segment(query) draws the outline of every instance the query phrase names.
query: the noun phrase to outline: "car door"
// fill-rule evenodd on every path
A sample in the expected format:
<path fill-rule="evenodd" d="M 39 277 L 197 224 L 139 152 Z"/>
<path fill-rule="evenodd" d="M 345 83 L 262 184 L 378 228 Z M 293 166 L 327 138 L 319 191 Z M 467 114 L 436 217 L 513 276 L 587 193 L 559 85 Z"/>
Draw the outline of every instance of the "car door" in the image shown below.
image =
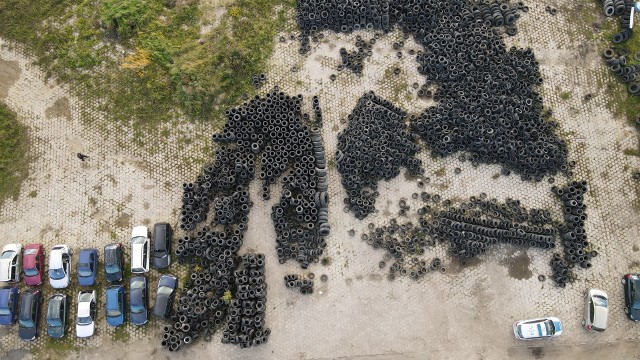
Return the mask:
<path fill-rule="evenodd" d="M 584 319 L 583 323 L 585 326 L 589 326 L 591 324 L 589 320 L 590 318 L 590 313 L 591 299 L 589 295 L 589 294 L 588 290 L 585 296 L 585 300 Z"/>
<path fill-rule="evenodd" d="M 96 268 L 96 259 L 95 252 L 91 252 L 90 255 L 90 270 L 92 274 L 95 274 Z"/>

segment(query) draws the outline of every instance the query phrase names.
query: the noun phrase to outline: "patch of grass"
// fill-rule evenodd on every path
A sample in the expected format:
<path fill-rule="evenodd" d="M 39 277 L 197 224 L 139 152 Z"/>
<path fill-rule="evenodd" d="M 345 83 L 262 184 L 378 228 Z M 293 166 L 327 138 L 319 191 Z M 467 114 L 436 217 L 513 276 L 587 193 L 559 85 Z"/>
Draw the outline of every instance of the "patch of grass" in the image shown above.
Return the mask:
<path fill-rule="evenodd" d="M 332 261 L 333 260 L 329 257 L 324 257 L 321 259 L 321 263 L 323 266 L 327 266 L 331 265 Z"/>
<path fill-rule="evenodd" d="M 127 327 L 123 325 L 121 326 L 116 327 L 113 333 L 113 340 L 122 342 L 127 343 L 130 339 L 130 335 L 126 328 Z"/>
<path fill-rule="evenodd" d="M 37 196 L 38 194 L 37 190 L 34 190 L 30 192 L 28 196 L 32 198 L 38 197 Z"/>
<path fill-rule="evenodd" d="M 625 155 L 632 156 L 640 157 L 640 149 L 634 149 L 628 148 L 623 151 L 623 152 Z"/>
<path fill-rule="evenodd" d="M 28 176 L 28 165 L 27 150 L 28 146 L 27 127 L 19 123 L 14 112 L 0 102 L 0 204 L 7 197 L 11 197 L 15 199 L 19 194 L 22 182 Z"/>
<path fill-rule="evenodd" d="M 37 358 L 60 359 L 66 359 L 71 352 L 77 352 L 80 348 L 75 343 L 75 335 L 74 331 L 76 329 L 72 326 L 69 328 L 73 330 L 67 330 L 65 336 L 60 339 L 53 339 L 46 334 L 46 329 L 44 329 L 44 333 L 40 335 L 45 339 L 43 345 L 39 347 L 33 347 L 31 351 L 33 355 Z M 73 315 L 69 314 L 67 321 L 67 325 L 73 325 Z"/>
<path fill-rule="evenodd" d="M 567 91 L 560 93 L 560 95 L 559 95 L 562 100 L 568 100 L 572 98 L 572 93 Z"/>
<path fill-rule="evenodd" d="M 441 177 L 445 175 L 446 171 L 445 167 L 442 167 L 435 171 L 434 170 L 434 175 L 438 176 L 436 177 Z"/>
<path fill-rule="evenodd" d="M 91 0 L 5 0 L 0 3 L 0 37 L 23 44 L 48 76 L 70 84 L 76 96 L 93 106 L 95 99 L 100 99 L 98 107 L 111 121 L 120 124 L 117 129 L 135 134 L 135 144 L 142 146 L 148 132 L 163 130 L 157 125 L 169 122 L 180 115 L 180 110 L 188 115 L 190 120 L 210 120 L 218 128 L 224 120 L 221 115 L 227 108 L 238 105 L 243 94 L 252 92 L 251 75 L 262 73 L 273 50 L 275 34 L 285 28 L 296 0 L 237 0 L 228 5 L 227 13 L 215 27 L 205 35 L 200 34 L 201 16 L 199 1 L 127 0 L 105 0 L 98 3 Z"/>

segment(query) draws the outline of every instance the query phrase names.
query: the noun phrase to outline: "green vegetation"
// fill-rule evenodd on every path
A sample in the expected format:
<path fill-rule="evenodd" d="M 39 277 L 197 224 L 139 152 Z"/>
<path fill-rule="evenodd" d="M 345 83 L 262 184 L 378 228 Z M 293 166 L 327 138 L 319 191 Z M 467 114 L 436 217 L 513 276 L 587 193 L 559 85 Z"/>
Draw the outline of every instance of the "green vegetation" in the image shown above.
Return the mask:
<path fill-rule="evenodd" d="M 27 128 L 18 122 L 15 114 L 3 104 L 0 103 L 0 203 L 8 196 L 15 198 L 18 196 L 22 182 L 28 174 L 28 168 L 27 149 L 28 145 Z"/>
<path fill-rule="evenodd" d="M 572 93 L 567 91 L 563 91 L 565 92 L 560 93 L 560 98 L 563 100 L 568 100 L 572 98 Z"/>
<path fill-rule="evenodd" d="M 442 167 L 434 171 L 434 175 L 438 176 L 436 177 L 441 177 L 445 175 L 446 171 L 445 167 Z"/>
<path fill-rule="evenodd" d="M 113 339 L 117 341 L 123 342 L 127 343 L 130 339 L 130 335 L 126 328 L 126 326 L 119 326 L 117 327 L 116 327 L 113 333 Z"/>
<path fill-rule="evenodd" d="M 296 0 L 236 0 L 227 5 L 227 10 L 217 22 L 208 18 L 197 0 L 174 1 L 170 0 L 103 0 L 97 7 L 94 0 L 5 0 L 0 3 L 0 37 L 23 44 L 49 77 L 54 77 L 69 84 L 79 98 L 89 101 L 104 99 L 99 108 L 113 121 L 127 128 L 132 125 L 140 145 L 143 132 L 162 130 L 158 125 L 175 119 L 180 110 L 192 120 L 212 120 L 218 127 L 223 121 L 221 115 L 227 108 L 238 105 L 244 93 L 252 94 L 251 75 L 262 73 L 274 46 L 275 34 L 285 28 Z M 213 24 L 212 30 L 201 33 L 201 26 Z"/>
<path fill-rule="evenodd" d="M 632 149 L 628 148 L 623 151 L 623 152 L 625 155 L 632 156 L 640 156 L 640 149 Z"/>
<path fill-rule="evenodd" d="M 38 358 L 61 359 L 66 359 L 70 352 L 73 352 L 79 350 L 79 348 L 75 343 L 74 327 L 71 327 L 72 330 L 68 330 L 65 336 L 60 339 L 54 339 L 45 334 L 39 335 L 44 338 L 44 342 L 42 346 L 37 346 L 32 348 L 31 352 Z M 68 315 L 67 324 L 73 325 L 73 315 Z"/>

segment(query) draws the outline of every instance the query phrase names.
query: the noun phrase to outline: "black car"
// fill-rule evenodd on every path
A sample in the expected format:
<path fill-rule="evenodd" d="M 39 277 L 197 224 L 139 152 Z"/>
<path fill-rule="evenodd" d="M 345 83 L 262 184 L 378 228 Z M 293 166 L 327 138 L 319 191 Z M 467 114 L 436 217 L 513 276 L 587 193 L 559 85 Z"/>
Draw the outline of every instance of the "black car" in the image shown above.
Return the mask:
<path fill-rule="evenodd" d="M 153 242 L 153 248 L 154 252 L 153 259 L 153 266 L 158 269 L 167 268 L 170 264 L 170 257 L 172 237 L 172 227 L 167 223 L 157 223 L 154 225 Z"/>
<path fill-rule="evenodd" d="M 148 289 L 146 277 L 142 276 L 135 276 L 130 279 L 130 320 L 132 324 L 139 325 L 143 325 L 147 323 L 148 319 L 148 308 L 147 304 L 148 294 Z"/>
<path fill-rule="evenodd" d="M 24 340 L 34 340 L 38 335 L 38 324 L 40 317 L 40 311 L 42 300 L 42 294 L 41 290 L 28 290 L 22 293 L 21 298 L 20 311 L 18 319 L 19 327 L 19 337 Z"/>
<path fill-rule="evenodd" d="M 104 249 L 105 265 L 105 270 L 106 278 L 108 282 L 120 282 L 123 278 L 123 262 L 124 264 L 122 245 L 118 243 L 115 243 L 106 245 Z"/>
<path fill-rule="evenodd" d="M 63 294 L 55 294 L 50 297 L 48 302 L 46 319 L 48 335 L 53 338 L 61 338 L 64 336 L 65 332 L 68 304 L 67 303 L 67 296 Z"/>
<path fill-rule="evenodd" d="M 624 287 L 625 301 L 625 306 L 624 310 L 625 312 L 631 320 L 638 321 L 640 320 L 640 274 L 628 274 L 623 277 L 622 282 Z"/>
<path fill-rule="evenodd" d="M 177 287 L 177 278 L 172 275 L 164 275 L 160 278 L 157 289 L 157 294 L 153 312 L 156 317 L 161 318 L 168 318 L 170 314 L 172 307 L 173 302 L 175 295 L 175 291 Z"/>

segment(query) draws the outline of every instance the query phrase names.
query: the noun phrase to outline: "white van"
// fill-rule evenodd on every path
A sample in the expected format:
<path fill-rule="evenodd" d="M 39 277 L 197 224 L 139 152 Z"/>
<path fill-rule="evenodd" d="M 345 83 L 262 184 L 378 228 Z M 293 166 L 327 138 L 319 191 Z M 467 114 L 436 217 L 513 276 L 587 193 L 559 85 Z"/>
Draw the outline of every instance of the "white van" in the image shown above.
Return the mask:
<path fill-rule="evenodd" d="M 150 249 L 150 245 L 149 232 L 147 226 L 137 226 L 132 229 L 131 248 L 131 273 L 144 273 L 149 271 Z"/>

